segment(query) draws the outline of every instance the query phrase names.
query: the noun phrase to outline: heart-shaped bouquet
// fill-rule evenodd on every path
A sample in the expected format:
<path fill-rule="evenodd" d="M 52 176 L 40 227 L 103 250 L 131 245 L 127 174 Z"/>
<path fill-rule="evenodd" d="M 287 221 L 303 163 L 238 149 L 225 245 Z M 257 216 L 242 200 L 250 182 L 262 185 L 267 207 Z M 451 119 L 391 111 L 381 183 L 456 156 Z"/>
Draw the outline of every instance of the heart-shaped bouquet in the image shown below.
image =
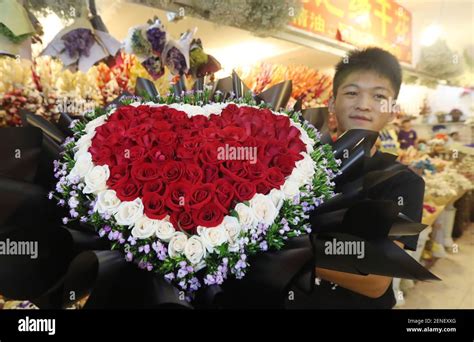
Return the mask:
<path fill-rule="evenodd" d="M 161 103 L 128 102 L 116 108 L 98 109 L 88 114 L 89 122 L 75 122 L 72 127 L 75 135 L 65 141 L 63 159 L 55 164 L 56 175 L 59 179 L 54 195 L 61 205 L 69 207 L 69 217 L 63 218 L 64 224 L 73 219 L 93 225 L 99 234 L 111 241 L 111 248 L 123 251 L 126 260 L 136 262 L 140 268 L 158 272 L 189 295 L 203 285 L 220 284 L 230 275 L 240 278 L 244 276 L 249 263 L 247 256 L 273 249 L 283 249 L 286 239 L 310 232 L 309 212 L 333 194 L 331 180 L 338 168 L 329 146 L 320 144 L 318 131 L 305 122 L 300 123 L 298 113 L 276 112 L 254 103 L 212 103 L 201 105 L 168 101 Z"/>

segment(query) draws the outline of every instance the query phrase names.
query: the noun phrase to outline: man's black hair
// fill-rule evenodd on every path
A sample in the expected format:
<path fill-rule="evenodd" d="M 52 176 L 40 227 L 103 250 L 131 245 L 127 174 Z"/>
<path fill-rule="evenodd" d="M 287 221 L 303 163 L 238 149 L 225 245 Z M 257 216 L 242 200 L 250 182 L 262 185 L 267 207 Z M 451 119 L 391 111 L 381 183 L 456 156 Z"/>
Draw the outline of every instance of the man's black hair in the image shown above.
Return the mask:
<path fill-rule="evenodd" d="M 344 81 L 349 74 L 360 71 L 373 71 L 380 76 L 387 78 L 390 82 L 395 93 L 395 98 L 398 97 L 402 79 L 401 67 L 396 57 L 387 51 L 376 47 L 371 47 L 360 50 L 353 50 L 335 66 L 336 70 L 333 81 L 333 96 L 336 97 L 338 88 Z"/>

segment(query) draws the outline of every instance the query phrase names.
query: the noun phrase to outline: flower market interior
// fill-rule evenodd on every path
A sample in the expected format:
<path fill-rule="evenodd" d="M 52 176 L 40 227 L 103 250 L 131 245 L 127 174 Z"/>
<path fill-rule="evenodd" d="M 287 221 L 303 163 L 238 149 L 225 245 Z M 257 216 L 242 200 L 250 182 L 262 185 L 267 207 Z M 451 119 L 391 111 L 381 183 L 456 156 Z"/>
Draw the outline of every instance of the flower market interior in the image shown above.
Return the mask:
<path fill-rule="evenodd" d="M 309 250 L 312 268 L 284 270 L 282 288 L 292 293 L 296 275 L 310 271 L 315 288 L 329 284 L 326 292 L 305 300 L 304 308 L 344 307 L 335 292 L 347 291 L 356 308 L 367 308 L 388 296 L 394 301 L 379 307 L 396 309 L 474 309 L 474 2 L 467 0 L 367 0 L 181 1 L 141 0 L 4 0 L 0 2 L 0 309 L 77 309 L 122 307 L 114 291 L 108 292 L 114 266 L 139 280 L 142 297 L 135 294 L 124 299 L 125 307 L 161 306 L 159 296 L 149 302 L 146 282 L 153 276 L 158 288 L 176 291 L 164 301 L 191 308 L 206 307 L 207 288 L 217 288 L 224 293 L 219 307 L 234 306 L 224 292 L 243 295 L 244 290 L 277 283 L 277 259 L 283 265 L 294 240 Z M 372 47 L 397 59 L 401 68 L 400 90 L 387 97 L 391 119 L 377 131 L 362 129 L 378 122 L 366 107 L 354 120 L 363 128 L 344 132 L 339 113 L 344 98 L 355 101 L 369 83 L 380 79 L 393 86 L 390 71 L 377 69 L 369 57 L 357 75 L 373 72 L 371 80 L 349 93 L 334 92 L 355 73 L 335 75 L 352 64 L 352 52 Z M 333 240 L 335 253 L 351 254 L 339 233 L 353 234 L 364 250 L 341 267 L 331 265 L 327 247 Z M 379 193 L 401 174 L 410 175 L 399 184 L 408 192 L 398 198 L 372 198 L 368 194 Z M 396 168 L 363 173 L 374 150 Z M 374 295 L 363 286 L 373 274 L 388 280 L 383 294 Z M 418 207 L 415 215 L 400 211 L 405 201 Z M 413 247 L 399 243 L 397 236 L 416 238 Z M 363 180 L 356 199 L 350 178 Z M 260 278 L 252 273 L 252 268 L 274 270 Z M 393 260 L 380 246 L 399 249 Z M 379 233 L 362 230 L 378 220 Z M 354 275 L 359 261 L 366 272 Z M 95 274 L 85 268 L 96 263 Z M 329 212 L 337 223 L 327 223 Z M 74 293 L 66 301 L 64 293 Z"/>

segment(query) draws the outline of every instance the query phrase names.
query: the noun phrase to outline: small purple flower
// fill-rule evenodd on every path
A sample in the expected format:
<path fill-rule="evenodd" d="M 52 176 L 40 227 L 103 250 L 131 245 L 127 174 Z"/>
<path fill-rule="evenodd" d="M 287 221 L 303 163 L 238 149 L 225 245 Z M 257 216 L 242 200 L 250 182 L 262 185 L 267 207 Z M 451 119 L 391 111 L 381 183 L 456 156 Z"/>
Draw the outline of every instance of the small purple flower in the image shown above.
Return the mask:
<path fill-rule="evenodd" d="M 50 201 L 53 197 L 53 192 L 49 192 L 48 194 L 48 198 Z"/>
<path fill-rule="evenodd" d="M 173 280 L 174 278 L 175 280 L 175 276 L 174 273 L 169 273 L 164 276 L 165 280 L 169 281 L 169 282 Z"/>
<path fill-rule="evenodd" d="M 75 198 L 74 196 L 71 191 L 71 196 L 72 196 L 74 197 L 72 197 L 68 200 L 68 204 L 71 209 L 76 209 L 79 204 L 79 202 L 76 196 Z"/>
<path fill-rule="evenodd" d="M 73 209 L 72 208 L 69 212 L 69 213 L 72 219 L 73 218 L 77 218 L 79 215 L 79 213 Z"/>
<path fill-rule="evenodd" d="M 125 261 L 131 262 L 133 259 L 133 254 L 130 252 L 129 251 L 126 255 L 125 259 L 127 260 Z"/>
<path fill-rule="evenodd" d="M 64 191 L 62 187 L 62 185 L 59 181 L 56 185 L 56 191 L 59 193 L 63 193 Z"/>
<path fill-rule="evenodd" d="M 88 57 L 90 53 L 90 50 L 93 45 L 95 41 L 94 37 L 90 29 L 80 28 L 71 31 L 61 37 L 64 42 L 65 49 L 67 52 L 70 58 L 74 58 L 84 56 Z"/>
<path fill-rule="evenodd" d="M 183 290 L 187 290 L 187 285 L 185 280 L 183 280 L 178 283 L 178 284 Z"/>
<path fill-rule="evenodd" d="M 131 243 L 129 244 L 132 246 L 134 246 L 136 243 L 136 239 L 131 236 L 128 236 L 130 237 L 126 240 Z"/>
<path fill-rule="evenodd" d="M 262 251 L 267 251 L 268 249 L 268 245 L 266 241 L 262 241 L 259 246 Z"/>
<path fill-rule="evenodd" d="M 63 224 L 67 224 L 69 221 L 70 220 L 66 217 L 63 217 L 62 220 Z"/>
<path fill-rule="evenodd" d="M 143 246 L 143 250 L 145 254 L 148 254 L 150 251 L 150 246 L 147 244 Z"/>
<path fill-rule="evenodd" d="M 212 285 L 216 283 L 215 277 L 213 275 L 209 274 L 204 278 L 204 284 L 208 285 Z"/>
<path fill-rule="evenodd" d="M 185 269 L 180 269 L 177 274 L 177 277 L 180 278 L 184 278 L 188 273 Z"/>
<path fill-rule="evenodd" d="M 152 49 L 155 53 L 159 53 L 160 54 L 163 50 L 166 43 L 166 32 L 162 29 L 159 27 L 154 27 L 147 30 L 146 35 L 149 42 L 151 43 Z"/>
<path fill-rule="evenodd" d="M 86 216 L 82 216 L 80 219 L 80 222 L 85 223 L 89 220 L 88 219 Z"/>
<path fill-rule="evenodd" d="M 219 285 L 223 283 L 224 279 L 222 275 L 221 274 L 217 274 L 215 278 L 216 284 L 218 284 Z"/>
<path fill-rule="evenodd" d="M 187 67 L 186 60 L 184 56 L 181 52 L 180 50 L 175 47 L 172 47 L 167 53 L 166 60 L 166 64 L 169 68 L 173 74 L 177 74 L 181 75 L 187 71 Z"/>
<path fill-rule="evenodd" d="M 153 265 L 152 264 L 148 262 L 146 266 L 146 268 L 148 271 L 152 271 L 153 269 Z"/>

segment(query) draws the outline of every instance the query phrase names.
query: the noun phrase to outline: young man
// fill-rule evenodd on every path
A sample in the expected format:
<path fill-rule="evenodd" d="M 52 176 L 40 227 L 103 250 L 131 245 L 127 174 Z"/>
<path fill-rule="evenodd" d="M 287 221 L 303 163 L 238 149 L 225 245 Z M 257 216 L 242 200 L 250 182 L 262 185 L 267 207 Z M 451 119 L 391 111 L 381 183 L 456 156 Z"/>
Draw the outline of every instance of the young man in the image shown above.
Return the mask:
<path fill-rule="evenodd" d="M 368 48 L 349 52 L 348 59 L 343 60 L 336 65 L 336 71 L 333 82 L 333 95 L 329 104 L 329 111 L 336 115 L 339 135 L 350 129 L 365 129 L 379 132 L 389 122 L 396 116 L 395 103 L 401 84 L 401 68 L 396 58 L 388 52 L 378 48 Z M 320 268 L 316 268 L 316 275 L 321 281 L 311 296 L 306 298 L 307 302 L 303 307 L 324 308 L 391 308 L 396 304 L 391 285 L 393 278 L 377 275 L 358 275 Z M 380 193 L 376 194 L 374 199 L 394 200 L 397 204 L 403 198 L 403 207 L 401 211 L 413 220 L 421 221 L 424 190 L 424 184 L 423 179 L 407 169 L 394 178 Z M 371 161 L 364 171 L 369 172 L 377 169 L 382 154 L 373 147 Z M 413 238 L 402 238 L 394 242 L 402 248 L 416 250 L 417 237 Z"/>
<path fill-rule="evenodd" d="M 400 148 L 403 149 L 407 149 L 411 146 L 415 147 L 417 142 L 417 135 L 416 131 L 412 129 L 411 123 L 411 119 L 405 119 L 403 120 L 402 121 L 401 128 L 398 134 L 398 140 L 400 144 Z"/>

